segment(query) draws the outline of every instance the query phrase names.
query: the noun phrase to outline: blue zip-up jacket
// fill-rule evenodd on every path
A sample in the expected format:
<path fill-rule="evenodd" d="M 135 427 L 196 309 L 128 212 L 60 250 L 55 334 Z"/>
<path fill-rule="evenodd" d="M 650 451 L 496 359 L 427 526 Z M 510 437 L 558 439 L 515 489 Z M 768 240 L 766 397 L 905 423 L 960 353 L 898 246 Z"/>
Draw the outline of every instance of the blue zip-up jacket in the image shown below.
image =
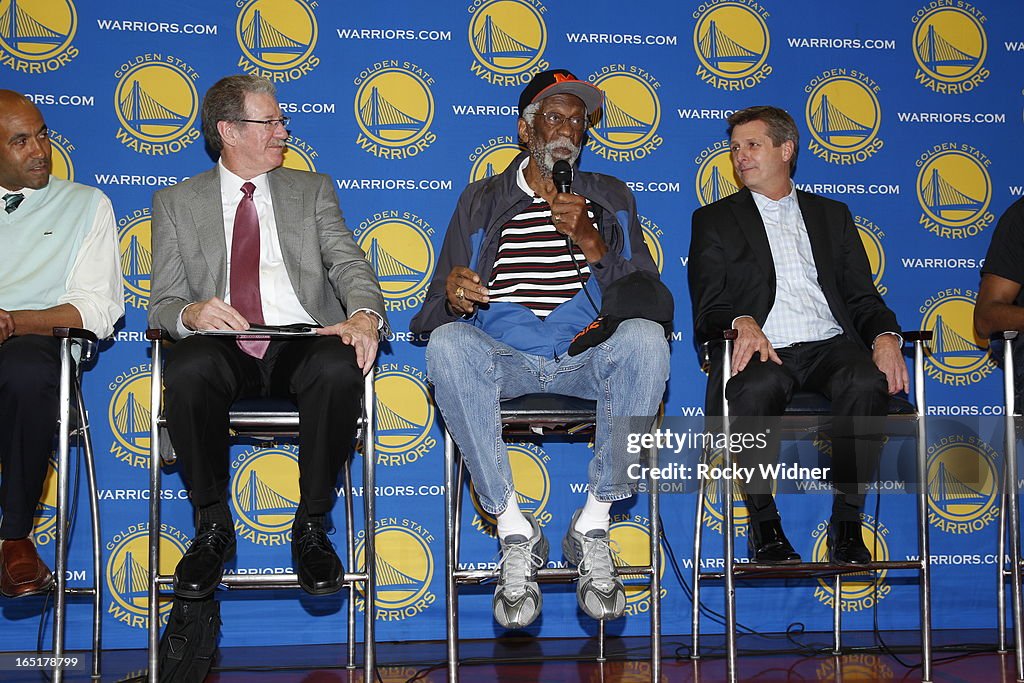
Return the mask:
<path fill-rule="evenodd" d="M 551 358 L 564 355 L 574 336 L 596 317 L 597 313 L 582 290 L 555 309 L 543 321 L 521 303 L 495 302 L 479 307 L 468 319 L 452 314 L 446 305 L 446 279 L 454 266 L 466 266 L 478 274 L 483 283 L 489 283 L 503 225 L 530 205 L 533 200 L 517 184 L 517 172 L 527 152 L 517 157 L 503 173 L 472 183 L 463 191 L 447 230 L 439 259 L 423 304 L 409 325 L 414 333 L 426 333 L 446 323 L 460 321 L 477 326 L 495 339 L 523 352 Z M 592 264 L 587 289 L 596 304 L 600 306 L 602 290 L 616 280 L 638 269 L 658 272 L 643 237 L 632 192 L 618 179 L 603 174 L 576 172 L 572 191 L 589 199 L 599 210 L 599 230 L 608 248 L 607 253 L 599 262 Z"/>

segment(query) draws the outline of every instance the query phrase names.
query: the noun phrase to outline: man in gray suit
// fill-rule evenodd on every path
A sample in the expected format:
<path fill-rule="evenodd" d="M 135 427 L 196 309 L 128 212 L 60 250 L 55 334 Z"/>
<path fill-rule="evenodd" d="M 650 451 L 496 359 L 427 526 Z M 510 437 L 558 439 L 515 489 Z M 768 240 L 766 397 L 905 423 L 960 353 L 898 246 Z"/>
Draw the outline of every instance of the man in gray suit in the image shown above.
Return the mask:
<path fill-rule="evenodd" d="M 340 588 L 344 569 L 325 532 L 324 519 L 334 504 L 334 483 L 350 447 L 361 408 L 362 379 L 375 362 L 379 337 L 385 326 L 383 300 L 376 276 L 346 227 L 328 176 L 282 168 L 288 131 L 272 83 L 259 77 L 239 75 L 223 78 L 206 93 L 202 108 L 203 130 L 208 145 L 221 155 L 216 167 L 153 195 L 153 276 L 149 323 L 178 340 L 166 366 L 164 386 L 167 424 L 196 510 L 196 535 L 174 573 L 174 589 L 178 596 L 198 599 L 210 595 L 223 575 L 223 564 L 235 554 L 235 536 L 226 497 L 228 484 L 228 409 L 237 398 L 277 395 L 295 400 L 300 412 L 300 501 L 292 530 L 292 561 L 302 587 L 311 594 L 332 593 Z M 318 326 L 319 336 L 289 340 L 238 339 L 194 334 L 198 330 L 248 330 L 251 324 Z"/>

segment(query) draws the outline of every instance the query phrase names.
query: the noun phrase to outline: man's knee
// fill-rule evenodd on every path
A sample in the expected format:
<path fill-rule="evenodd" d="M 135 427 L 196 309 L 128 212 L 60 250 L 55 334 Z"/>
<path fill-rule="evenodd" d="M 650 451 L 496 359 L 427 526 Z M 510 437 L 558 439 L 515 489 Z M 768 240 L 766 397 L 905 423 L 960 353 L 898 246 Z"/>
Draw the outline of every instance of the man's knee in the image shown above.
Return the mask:
<path fill-rule="evenodd" d="M 13 338 L 0 347 L 0 390 L 8 389 L 22 393 L 33 388 L 44 389 L 56 386 L 59 379 L 60 366 L 59 353 L 59 342 L 53 338 L 36 335 Z"/>
<path fill-rule="evenodd" d="M 770 415 L 781 414 L 792 395 L 793 380 L 777 365 L 770 361 L 763 363 L 755 358 L 739 373 L 729 380 L 726 391 L 727 397 L 730 403 L 730 413 L 738 415 Z"/>
<path fill-rule="evenodd" d="M 834 379 L 834 385 L 837 390 L 852 396 L 879 399 L 885 399 L 888 394 L 888 383 L 885 375 L 871 363 L 847 365 L 838 371 Z"/>
<path fill-rule="evenodd" d="M 353 347 L 338 343 L 330 343 L 338 340 L 333 339 L 327 339 L 309 356 L 303 369 L 313 384 L 317 384 L 343 390 L 348 392 L 362 388 L 363 374 L 357 363 Z"/>
<path fill-rule="evenodd" d="M 632 366 L 649 376 L 667 379 L 669 368 L 669 349 L 664 328 L 661 324 L 645 319 L 630 319 L 622 322 L 605 344 L 610 348 L 617 365 Z"/>

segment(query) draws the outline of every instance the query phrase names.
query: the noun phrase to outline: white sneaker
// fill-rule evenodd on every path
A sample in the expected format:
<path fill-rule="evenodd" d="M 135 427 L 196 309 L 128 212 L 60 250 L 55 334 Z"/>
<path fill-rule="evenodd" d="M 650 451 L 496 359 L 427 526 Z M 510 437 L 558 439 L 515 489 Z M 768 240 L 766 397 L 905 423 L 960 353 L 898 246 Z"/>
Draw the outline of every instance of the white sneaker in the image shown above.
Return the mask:
<path fill-rule="evenodd" d="M 575 530 L 575 524 L 582 510 L 578 509 L 573 516 L 563 542 L 562 547 L 565 558 L 571 563 L 577 565 L 580 576 L 578 580 L 576 593 L 579 606 L 587 615 L 597 620 L 611 620 L 619 618 L 624 612 L 626 602 L 624 586 L 617 572 L 614 561 L 615 552 L 608 533 L 601 529 L 595 529 L 583 534 Z"/>
<path fill-rule="evenodd" d="M 523 512 L 534 531 L 529 539 L 520 534 L 513 534 L 500 541 L 501 551 L 500 574 L 492 603 L 494 619 L 506 629 L 521 629 L 532 623 L 540 613 L 543 601 L 536 579 L 536 571 L 547 564 L 549 553 L 549 544 L 533 515 Z"/>

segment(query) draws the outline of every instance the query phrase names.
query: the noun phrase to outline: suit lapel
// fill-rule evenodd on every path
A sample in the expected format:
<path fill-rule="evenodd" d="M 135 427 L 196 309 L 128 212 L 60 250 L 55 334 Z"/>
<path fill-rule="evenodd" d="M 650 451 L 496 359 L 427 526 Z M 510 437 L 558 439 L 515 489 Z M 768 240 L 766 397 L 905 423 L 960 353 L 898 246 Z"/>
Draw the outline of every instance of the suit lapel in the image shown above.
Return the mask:
<path fill-rule="evenodd" d="M 197 239 L 208 265 L 209 271 L 213 275 L 214 286 L 218 296 L 222 296 L 226 289 L 227 258 L 226 249 L 225 229 L 220 189 L 219 171 L 215 167 L 203 182 L 195 186 L 195 199 L 189 204 Z"/>
<path fill-rule="evenodd" d="M 284 174 L 275 169 L 268 174 L 268 178 L 274 210 L 276 226 L 285 266 L 297 295 L 301 293 L 303 268 L 300 259 L 303 249 L 303 241 L 305 234 L 303 227 L 303 218 L 308 214 L 312 215 L 312 207 L 307 212 L 303 205 L 301 190 Z"/>
<path fill-rule="evenodd" d="M 743 188 L 732 196 L 733 202 L 732 206 L 734 214 L 741 231 L 750 245 L 755 255 L 759 265 L 768 279 L 773 290 L 775 285 L 775 273 L 770 246 L 763 221 L 749 189 Z"/>

